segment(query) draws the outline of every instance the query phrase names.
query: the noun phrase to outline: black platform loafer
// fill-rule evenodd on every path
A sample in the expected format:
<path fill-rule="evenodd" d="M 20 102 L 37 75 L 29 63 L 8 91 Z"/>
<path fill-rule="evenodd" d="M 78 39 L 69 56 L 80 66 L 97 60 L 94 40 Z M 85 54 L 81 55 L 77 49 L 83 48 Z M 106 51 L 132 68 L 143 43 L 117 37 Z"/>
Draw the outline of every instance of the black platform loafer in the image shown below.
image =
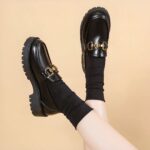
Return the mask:
<path fill-rule="evenodd" d="M 30 37 L 25 42 L 22 54 L 23 54 L 22 58 L 23 68 L 27 77 L 31 82 L 33 89 L 33 94 L 29 96 L 30 98 L 30 104 L 33 115 L 38 116 L 47 116 L 53 114 L 55 114 L 59 112 L 56 107 L 53 101 L 53 99 L 48 90 L 46 81 L 49 80 L 52 82 L 55 82 L 61 79 L 62 78 L 58 75 L 58 71 L 57 69 L 52 63 L 50 58 L 45 44 L 39 38 L 35 37 Z"/>
<path fill-rule="evenodd" d="M 92 57 L 97 57 L 102 58 L 107 56 L 108 41 L 109 37 L 110 25 L 110 18 L 107 10 L 103 8 L 99 7 L 95 8 L 93 8 L 87 12 L 82 21 L 80 31 L 80 36 L 82 51 L 82 67 L 84 72 L 86 68 L 86 56 L 89 55 Z"/>

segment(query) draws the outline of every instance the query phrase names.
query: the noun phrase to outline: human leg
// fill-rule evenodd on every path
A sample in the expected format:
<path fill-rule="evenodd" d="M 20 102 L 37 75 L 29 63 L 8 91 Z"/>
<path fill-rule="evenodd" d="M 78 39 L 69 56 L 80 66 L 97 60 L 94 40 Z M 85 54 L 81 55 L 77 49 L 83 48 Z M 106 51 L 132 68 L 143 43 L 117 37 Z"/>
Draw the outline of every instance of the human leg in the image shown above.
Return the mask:
<path fill-rule="evenodd" d="M 136 148 L 132 145 L 123 137 L 116 131 L 105 121 L 98 116 L 95 112 L 96 111 L 92 111 L 84 117 L 79 123 L 77 127 L 77 129 L 90 149 L 91 150 L 136 150 Z"/>
<path fill-rule="evenodd" d="M 93 109 L 98 116 L 101 116 L 99 117 L 105 121 L 108 121 L 107 113 L 106 109 L 105 102 L 96 100 L 86 100 L 86 102 L 85 103 L 92 108 L 93 108 Z M 87 150 L 91 150 L 85 141 L 84 142 L 84 149 Z"/>
<path fill-rule="evenodd" d="M 95 8 L 93 8 L 88 11 L 85 15 L 83 19 L 81 24 L 80 35 L 82 51 L 82 67 L 85 74 L 86 82 L 86 104 L 88 104 L 102 119 L 107 120 L 107 116 L 105 104 L 104 94 L 103 92 L 104 78 L 105 58 L 107 54 L 106 49 L 107 51 L 107 46 L 108 42 L 110 27 L 110 17 L 107 10 L 103 8 L 99 7 Z M 85 150 L 89 150 L 88 145 L 87 147 L 85 142 Z M 102 46 L 103 44 L 107 44 L 103 47 Z"/>

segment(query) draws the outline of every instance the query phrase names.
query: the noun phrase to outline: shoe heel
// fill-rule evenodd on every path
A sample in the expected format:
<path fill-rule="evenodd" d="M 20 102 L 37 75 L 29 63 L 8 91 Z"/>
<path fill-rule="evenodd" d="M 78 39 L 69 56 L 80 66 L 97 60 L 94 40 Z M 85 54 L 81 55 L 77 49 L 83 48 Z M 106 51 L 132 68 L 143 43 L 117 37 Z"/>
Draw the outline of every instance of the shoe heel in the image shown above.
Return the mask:
<path fill-rule="evenodd" d="M 41 114 L 42 109 L 41 111 L 42 106 L 40 102 L 40 98 L 37 94 L 33 93 L 34 94 L 29 95 L 30 107 L 33 115 L 36 116 L 48 116 L 43 114 L 45 113 L 43 111 Z"/>

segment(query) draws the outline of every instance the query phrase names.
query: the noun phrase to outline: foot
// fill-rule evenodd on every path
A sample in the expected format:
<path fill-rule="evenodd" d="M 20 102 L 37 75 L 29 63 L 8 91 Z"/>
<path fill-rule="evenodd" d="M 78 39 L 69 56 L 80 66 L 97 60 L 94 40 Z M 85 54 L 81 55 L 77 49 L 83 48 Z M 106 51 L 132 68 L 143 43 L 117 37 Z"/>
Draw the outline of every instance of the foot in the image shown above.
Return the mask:
<path fill-rule="evenodd" d="M 30 80 L 33 87 L 33 93 L 30 97 L 31 104 L 31 108 L 33 115 L 38 116 L 47 116 L 53 114 L 59 113 L 59 112 L 64 114 L 70 121 L 73 125 L 76 128 L 78 124 L 86 114 L 88 114 L 92 109 L 87 105 L 65 84 L 59 75 L 58 72 L 57 68 L 53 65 L 49 56 L 48 51 L 45 44 L 39 38 L 31 37 L 32 38 L 28 38 L 24 45 L 23 52 L 22 63 L 23 61 L 23 67 L 27 77 Z"/>
<path fill-rule="evenodd" d="M 86 80 L 86 84 L 87 94 L 86 99 L 97 99 L 105 101 L 104 100 L 103 90 L 104 80 L 104 72 L 105 62 L 105 58 L 107 55 L 108 41 L 109 37 L 110 25 L 110 18 L 108 13 L 106 9 L 99 7 L 95 8 L 93 8 L 86 13 L 81 24 L 80 35 L 82 51 L 82 67 L 85 74 Z"/>
<path fill-rule="evenodd" d="M 51 82 L 56 82 L 60 80 L 62 78 L 58 75 L 58 71 L 57 68 L 53 65 L 48 53 L 48 51 L 45 44 L 39 38 L 33 37 L 31 37 L 27 39 L 24 45 L 23 51 L 22 55 L 23 54 L 22 58 L 23 68 L 27 77 L 30 81 L 32 85 L 33 89 L 33 93 L 34 94 L 30 95 L 30 100 L 31 104 L 30 104 L 33 115 L 38 116 L 47 116 L 53 114 L 55 114 L 59 112 L 54 103 L 53 98 L 49 91 L 47 87 L 47 80 L 49 80 Z"/>

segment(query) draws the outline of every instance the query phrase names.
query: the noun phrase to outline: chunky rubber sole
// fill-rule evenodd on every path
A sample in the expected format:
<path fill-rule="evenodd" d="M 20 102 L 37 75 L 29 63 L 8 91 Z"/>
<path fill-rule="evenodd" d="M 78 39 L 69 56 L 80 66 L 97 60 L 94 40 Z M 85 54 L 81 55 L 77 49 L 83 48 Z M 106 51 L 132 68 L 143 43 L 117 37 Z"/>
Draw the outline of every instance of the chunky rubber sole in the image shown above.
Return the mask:
<path fill-rule="evenodd" d="M 30 80 L 31 84 L 33 88 L 33 94 L 29 95 L 29 98 L 31 110 L 33 115 L 36 116 L 44 116 L 42 117 L 48 116 L 44 113 L 44 109 L 41 103 L 40 90 L 39 90 L 37 81 L 35 79 L 30 66 L 29 61 L 30 52 L 32 44 L 35 40 L 40 39 L 37 37 L 30 37 L 25 41 L 24 46 L 22 50 L 22 59 L 23 69 L 28 80 Z"/>
<path fill-rule="evenodd" d="M 109 13 L 108 12 L 105 8 L 101 7 L 95 7 L 91 9 L 84 15 L 84 16 L 81 23 L 80 30 L 80 38 L 81 46 L 82 50 L 81 61 L 83 72 L 85 72 L 85 59 L 84 50 L 84 46 L 82 37 L 85 26 L 86 23 L 88 18 L 90 17 L 88 16 L 92 14 L 91 13 L 95 12 L 100 10 L 100 11 L 105 13 L 107 16 L 109 21 L 108 22 L 109 31 L 111 26 L 111 25 Z"/>

